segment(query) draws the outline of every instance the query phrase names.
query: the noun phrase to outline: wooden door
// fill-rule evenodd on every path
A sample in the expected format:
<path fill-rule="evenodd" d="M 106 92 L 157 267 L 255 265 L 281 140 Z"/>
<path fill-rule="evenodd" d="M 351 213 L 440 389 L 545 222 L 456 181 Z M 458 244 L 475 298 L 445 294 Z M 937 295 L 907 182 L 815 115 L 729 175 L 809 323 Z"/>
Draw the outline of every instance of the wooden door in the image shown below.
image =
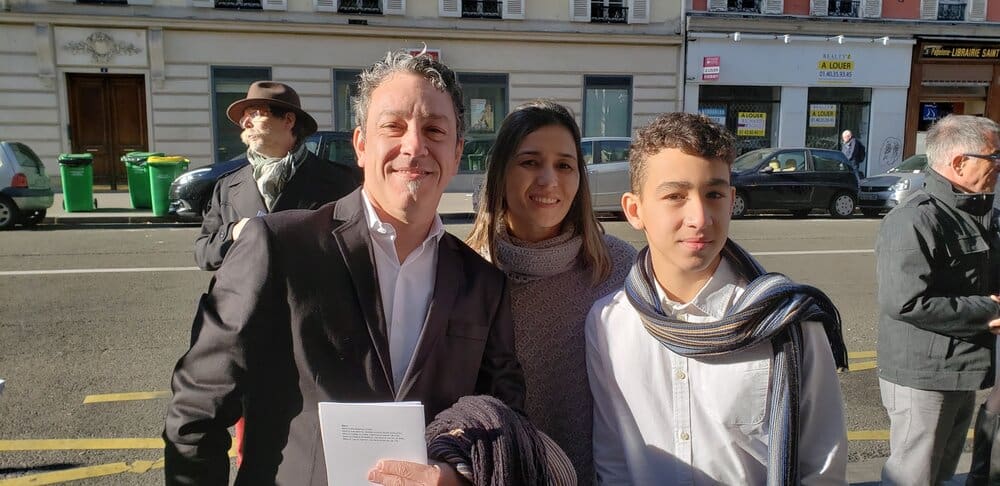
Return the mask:
<path fill-rule="evenodd" d="M 111 190 L 116 190 L 127 181 L 124 167 L 119 158 L 129 151 L 148 151 L 145 97 L 145 84 L 143 75 L 117 75 L 67 74 L 71 146 L 74 153 L 88 152 L 94 155 L 94 181 L 96 186 L 109 186 Z"/>

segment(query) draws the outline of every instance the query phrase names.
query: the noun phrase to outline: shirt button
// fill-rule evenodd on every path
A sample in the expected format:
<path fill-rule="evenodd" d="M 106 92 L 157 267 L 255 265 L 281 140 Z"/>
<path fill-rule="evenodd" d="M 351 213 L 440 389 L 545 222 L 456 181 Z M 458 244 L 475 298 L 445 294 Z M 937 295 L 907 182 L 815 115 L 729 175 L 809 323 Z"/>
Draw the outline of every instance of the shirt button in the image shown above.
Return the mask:
<path fill-rule="evenodd" d="M 681 440 L 686 441 L 687 441 L 690 439 L 690 435 L 686 432 L 681 432 L 680 436 Z"/>
<path fill-rule="evenodd" d="M 683 380 L 686 378 L 686 374 L 682 370 L 678 370 L 675 375 L 678 380 Z"/>

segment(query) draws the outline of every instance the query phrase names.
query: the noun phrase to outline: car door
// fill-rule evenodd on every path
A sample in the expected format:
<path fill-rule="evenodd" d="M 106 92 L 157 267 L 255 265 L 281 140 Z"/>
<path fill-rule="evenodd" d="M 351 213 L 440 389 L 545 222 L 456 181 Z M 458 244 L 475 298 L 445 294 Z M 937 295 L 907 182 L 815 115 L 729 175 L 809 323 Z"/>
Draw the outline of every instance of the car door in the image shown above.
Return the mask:
<path fill-rule="evenodd" d="M 771 189 L 773 206 L 774 209 L 783 209 L 808 207 L 809 201 L 812 195 L 812 190 L 809 183 L 810 173 L 805 150 L 787 150 L 776 153 L 770 160 L 777 162 L 779 168 L 768 174 L 768 185 Z"/>
<path fill-rule="evenodd" d="M 840 152 L 828 150 L 810 150 L 810 157 L 815 173 L 813 201 L 814 207 L 819 208 L 827 207 L 832 199 L 837 193 L 845 191 L 854 195 L 858 193 L 856 172 L 852 163 Z"/>
<path fill-rule="evenodd" d="M 595 209 L 606 211 L 621 211 L 621 195 L 629 190 L 628 157 L 630 143 L 629 139 L 607 139 L 594 141 L 593 161 L 588 168 L 589 181 L 591 182 L 591 193 Z"/>

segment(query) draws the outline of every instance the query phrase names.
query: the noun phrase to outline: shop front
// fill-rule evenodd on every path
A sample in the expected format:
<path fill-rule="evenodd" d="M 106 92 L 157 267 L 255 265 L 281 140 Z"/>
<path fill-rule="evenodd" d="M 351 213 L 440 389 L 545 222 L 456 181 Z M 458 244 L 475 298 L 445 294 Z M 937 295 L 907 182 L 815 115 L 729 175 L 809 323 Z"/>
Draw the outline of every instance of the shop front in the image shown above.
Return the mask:
<path fill-rule="evenodd" d="M 866 174 L 880 173 L 901 162 L 905 116 L 904 111 L 913 41 L 900 39 L 806 36 L 774 34 L 701 33 L 690 32 L 688 38 L 685 93 L 685 111 L 703 113 L 729 128 L 737 136 L 739 152 L 768 147 L 807 147 L 840 149 L 842 131 L 849 130 L 866 146 L 869 156 L 860 169 Z"/>
<path fill-rule="evenodd" d="M 1000 74 L 1000 41 L 974 43 L 935 39 L 919 39 L 914 52 L 914 62 L 911 77 L 911 88 L 907 102 L 906 136 L 904 143 L 904 154 L 925 153 L 925 133 L 935 121 L 949 114 L 963 114 L 989 117 L 994 120 L 1000 120 L 1000 89 L 994 89 L 994 81 Z"/>

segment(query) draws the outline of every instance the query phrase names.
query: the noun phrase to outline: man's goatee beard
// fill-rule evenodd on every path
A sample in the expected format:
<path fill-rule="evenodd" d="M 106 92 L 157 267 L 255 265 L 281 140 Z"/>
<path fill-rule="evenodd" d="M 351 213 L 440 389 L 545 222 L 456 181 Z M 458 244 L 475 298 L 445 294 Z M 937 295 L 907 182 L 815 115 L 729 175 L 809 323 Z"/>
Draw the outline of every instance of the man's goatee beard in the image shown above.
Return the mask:
<path fill-rule="evenodd" d="M 406 187 L 410 195 L 413 200 L 417 200 L 417 193 L 419 189 L 420 185 L 420 181 L 415 180 L 411 180 L 406 183 Z"/>

